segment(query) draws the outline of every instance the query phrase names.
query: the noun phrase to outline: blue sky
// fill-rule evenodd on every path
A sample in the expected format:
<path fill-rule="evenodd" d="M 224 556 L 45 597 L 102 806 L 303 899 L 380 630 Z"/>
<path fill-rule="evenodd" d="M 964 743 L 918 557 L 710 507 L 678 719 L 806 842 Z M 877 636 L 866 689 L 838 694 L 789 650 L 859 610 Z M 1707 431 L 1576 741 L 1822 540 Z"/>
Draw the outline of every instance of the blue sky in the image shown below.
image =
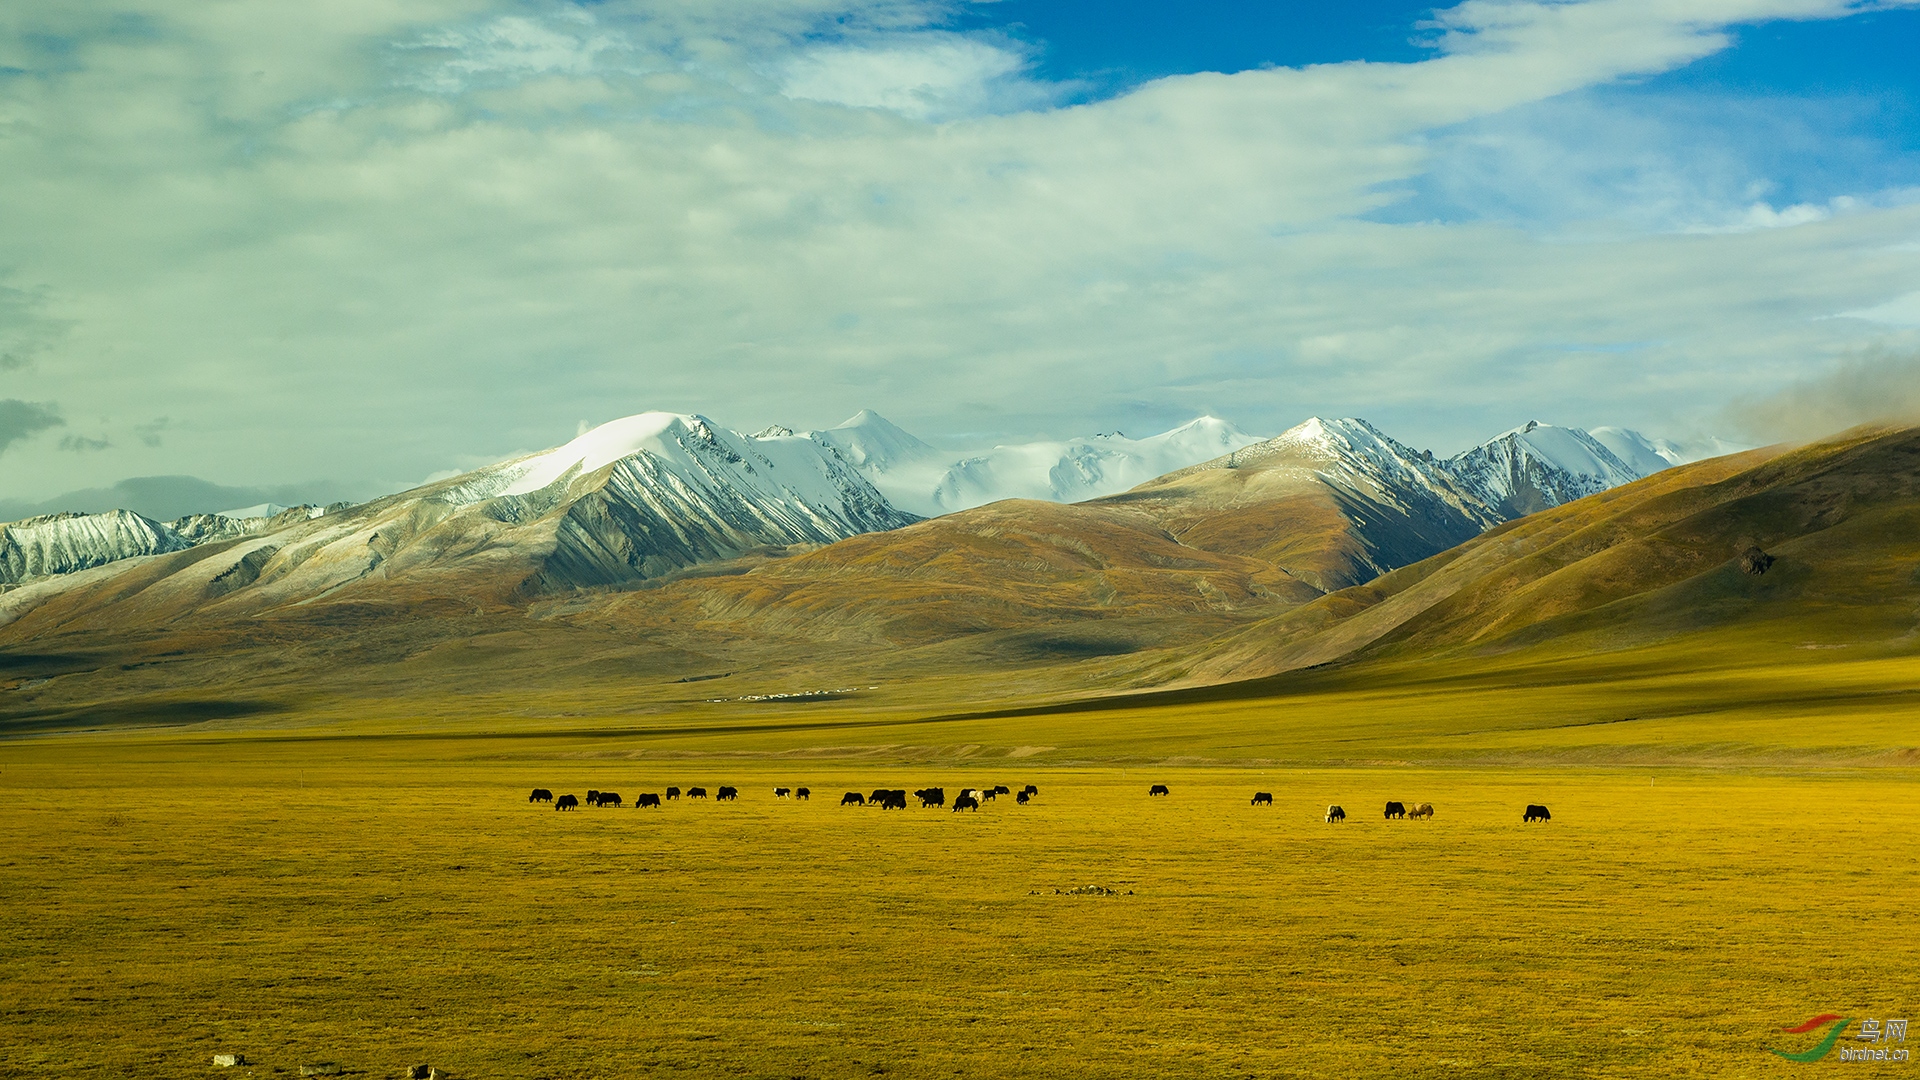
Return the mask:
<path fill-rule="evenodd" d="M 367 495 L 567 439 L 579 426 L 649 409 L 699 411 L 736 428 L 826 426 L 870 406 L 935 443 L 1164 429 L 1204 412 L 1270 434 L 1312 415 L 1363 415 L 1409 443 L 1447 453 L 1527 420 L 1754 439 L 1790 434 L 1774 399 L 1815 400 L 1837 378 L 1848 402 L 1893 396 L 1863 392 L 1861 371 L 1898 372 L 1920 339 L 1920 4 L 1825 0 L 1479 0 L 1440 9 L 1388 4 L 955 3 L 951 0 L 403 0 L 365 7 L 81 2 L 0 9 L 0 505 L 166 473 L 259 488 L 314 481 Z"/>
<path fill-rule="evenodd" d="M 1869 187 L 1909 186 L 1920 173 L 1920 9 L 1871 10 L 1834 20 L 1776 20 L 1728 27 L 1730 47 L 1671 71 L 1613 82 L 1583 96 L 1609 114 L 1641 118 L 1642 146 L 1609 148 L 1613 187 L 1630 153 L 1666 156 L 1677 170 L 1680 159 L 1705 153 L 1722 169 L 1737 162 L 1744 180 L 1789 203 L 1821 202 Z M 1188 74 L 1342 62 L 1413 63 L 1433 56 L 1434 6 L 1364 0 L 1348 3 L 1164 3 L 1143 1 L 1005 0 L 969 6 L 952 21 L 956 29 L 1002 33 L 1030 47 L 1036 77 L 1076 87 L 1072 100 L 1096 100 L 1121 94 L 1153 79 Z M 1396 221 L 1489 218 L 1552 225 L 1555 214 L 1499 189 L 1443 192 L 1428 184 L 1413 186 L 1413 197 L 1379 217 Z M 1609 187 L 1609 177 L 1587 175 L 1588 186 Z M 1515 124 L 1524 116 L 1505 116 L 1493 122 Z"/>
<path fill-rule="evenodd" d="M 1038 75 L 1059 82 L 1085 82 L 1107 95 L 1155 78 L 1206 71 L 1226 73 L 1272 66 L 1292 66 L 1360 60 L 1401 63 L 1419 61 L 1430 53 L 1415 41 L 1425 33 L 1417 25 L 1430 19 L 1434 6 L 1360 0 L 1338 3 L 1169 3 L 1146 0 L 1003 0 L 969 7 L 953 21 L 957 28 L 998 30 L 1035 46 Z"/>

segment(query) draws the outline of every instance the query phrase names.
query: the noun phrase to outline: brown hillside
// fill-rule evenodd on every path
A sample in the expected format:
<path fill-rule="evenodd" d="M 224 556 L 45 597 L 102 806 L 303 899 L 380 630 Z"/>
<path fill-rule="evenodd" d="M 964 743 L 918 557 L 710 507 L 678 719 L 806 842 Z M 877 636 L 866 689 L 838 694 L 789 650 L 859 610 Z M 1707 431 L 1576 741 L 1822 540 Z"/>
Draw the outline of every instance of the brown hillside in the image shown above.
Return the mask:
<path fill-rule="evenodd" d="M 1232 634 L 1190 658 L 1179 681 L 1197 684 L 1258 677 L 1345 659 L 1436 658 L 1463 651 L 1482 654 L 1553 643 L 1559 648 L 1622 648 L 1729 623 L 1775 621 L 1808 629 L 1835 623 L 1865 639 L 1895 640 L 1914 631 L 1920 580 L 1920 428 L 1869 428 L 1796 449 L 1770 448 L 1682 467 L 1497 528 L 1445 553 Z M 1741 567 L 1741 555 L 1756 546 L 1776 559 L 1760 574 Z"/>

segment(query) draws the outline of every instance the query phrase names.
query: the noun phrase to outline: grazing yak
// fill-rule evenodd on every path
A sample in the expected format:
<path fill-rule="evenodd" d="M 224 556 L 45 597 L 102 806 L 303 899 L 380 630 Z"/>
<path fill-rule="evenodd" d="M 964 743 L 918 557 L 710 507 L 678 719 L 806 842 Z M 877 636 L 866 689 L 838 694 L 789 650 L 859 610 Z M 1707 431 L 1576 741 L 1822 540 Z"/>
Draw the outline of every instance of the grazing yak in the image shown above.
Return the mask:
<path fill-rule="evenodd" d="M 1026 805 L 1030 800 L 1030 795 L 1026 791 L 1022 791 L 1015 796 L 1017 805 Z"/>
<path fill-rule="evenodd" d="M 1526 808 L 1522 823 L 1537 821 L 1551 821 L 1551 814 L 1545 805 L 1529 804 Z"/>
<path fill-rule="evenodd" d="M 875 789 L 867 798 L 869 804 L 876 805 L 883 805 L 886 801 L 891 789 L 880 788 L 882 789 Z"/>
<path fill-rule="evenodd" d="M 1012 793 L 1009 787 L 1005 785 L 995 785 L 991 792 L 996 795 L 1004 795 Z"/>
<path fill-rule="evenodd" d="M 922 808 L 946 805 L 947 799 L 943 788 L 925 788 L 917 790 L 913 793 L 919 800 Z"/>
<path fill-rule="evenodd" d="M 907 791 L 903 789 L 883 790 L 880 802 L 882 809 L 899 809 L 903 810 L 907 808 Z"/>
<path fill-rule="evenodd" d="M 1327 810 L 1326 815 L 1326 823 L 1336 823 L 1343 822 L 1346 818 L 1346 814 L 1343 808 L 1337 805 L 1330 805 Z"/>
<path fill-rule="evenodd" d="M 971 795 L 963 794 L 954 799 L 952 809 L 954 813 L 964 810 L 978 811 L 979 807 L 979 800 Z"/>
<path fill-rule="evenodd" d="M 1149 794 L 1150 797 L 1157 796 L 1168 796 L 1170 793 L 1168 787 L 1163 784 L 1155 784 L 1150 787 Z"/>
<path fill-rule="evenodd" d="M 1384 818 L 1389 819 L 1404 818 L 1406 814 L 1406 810 L 1404 804 L 1398 801 L 1390 801 L 1385 804 Z"/>
<path fill-rule="evenodd" d="M 617 793 L 611 792 L 600 792 L 594 805 L 603 806 L 612 806 L 616 807 L 622 805 L 622 796 Z"/>
<path fill-rule="evenodd" d="M 1418 803 L 1407 810 L 1408 816 L 1415 819 L 1430 819 L 1434 814 L 1434 809 L 1432 803 Z"/>
<path fill-rule="evenodd" d="M 714 796 L 717 801 L 734 801 L 737 797 L 737 788 L 730 786 L 720 786 Z"/>
<path fill-rule="evenodd" d="M 636 808 L 644 808 L 649 807 L 660 808 L 662 804 L 661 796 L 657 793 L 642 793 L 637 797 Z"/>
<path fill-rule="evenodd" d="M 692 787 L 687 790 L 686 795 L 689 798 L 705 798 L 709 796 L 706 788 L 702 787 Z"/>
<path fill-rule="evenodd" d="M 858 792 L 849 791 L 844 794 L 842 799 L 840 805 L 844 806 L 849 805 L 865 805 L 866 799 Z"/>
<path fill-rule="evenodd" d="M 593 806 L 597 806 L 599 803 L 600 792 L 596 790 L 589 790 L 585 798 L 586 805 Z"/>
<path fill-rule="evenodd" d="M 665 792 L 665 798 L 669 800 L 677 800 L 681 794 L 681 790 L 676 786 L 668 786 Z"/>
<path fill-rule="evenodd" d="M 532 792 L 529 798 L 529 803 L 540 802 L 550 802 L 554 799 L 550 790 L 542 788 L 535 788 Z"/>
<path fill-rule="evenodd" d="M 794 798 L 800 800 L 808 800 L 810 797 L 810 789 L 806 787 L 798 787 L 794 793 Z"/>
<path fill-rule="evenodd" d="M 791 793 L 791 789 L 784 787 L 775 787 L 774 792 L 776 798 L 787 798 Z"/>
<path fill-rule="evenodd" d="M 579 804 L 578 799 L 572 794 L 560 795 L 555 803 L 555 810 L 562 811 L 577 808 Z"/>
<path fill-rule="evenodd" d="M 1256 792 L 1253 797 L 1250 805 L 1257 806 L 1264 805 L 1271 806 L 1273 803 L 1273 795 L 1268 792 Z"/>
<path fill-rule="evenodd" d="M 1038 795 L 1038 789 L 1035 785 L 1029 784 L 1023 788 L 1023 793 L 1031 797 Z"/>

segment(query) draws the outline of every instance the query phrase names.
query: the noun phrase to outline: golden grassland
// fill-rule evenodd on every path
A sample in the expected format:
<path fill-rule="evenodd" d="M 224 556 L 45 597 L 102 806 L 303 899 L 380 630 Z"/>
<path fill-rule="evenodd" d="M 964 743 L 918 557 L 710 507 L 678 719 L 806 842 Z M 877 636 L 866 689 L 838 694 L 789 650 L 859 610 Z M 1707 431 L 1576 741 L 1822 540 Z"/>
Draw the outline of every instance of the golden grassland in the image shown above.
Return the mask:
<path fill-rule="evenodd" d="M 1920 1001 L 1913 897 L 1920 894 L 1920 853 L 1913 843 L 1920 672 L 1911 656 L 1794 649 L 1751 658 L 1746 645 L 1680 662 L 1652 651 L 1300 676 L 1259 696 L 1177 697 L 1160 706 L 966 717 L 936 714 L 939 684 L 809 705 L 700 704 L 630 714 L 586 699 L 334 700 L 280 714 L 177 728 L 0 741 L 0 1075 L 203 1076 L 214 1052 L 243 1052 L 259 1077 L 330 1062 L 355 1075 L 387 1076 L 418 1060 L 471 1077 L 615 1077 L 693 1073 L 754 1077 L 1787 1076 L 1804 1069 L 1767 1053 L 1811 1042 L 1778 1030 L 1818 1013 L 1906 1017 Z M 843 790 L 994 783 L 1041 787 L 1030 807 L 1002 799 L 973 814 L 840 808 Z M 737 784 L 740 802 L 559 813 L 524 802 L 529 788 L 642 790 Z M 1434 802 L 1434 821 L 1382 821 L 1386 799 Z M 810 802 L 774 800 L 775 784 L 811 786 Z M 1520 824 L 1528 802 L 1552 806 L 1550 825 Z M 1329 802 L 1353 814 L 1343 827 L 1319 820 Z"/>

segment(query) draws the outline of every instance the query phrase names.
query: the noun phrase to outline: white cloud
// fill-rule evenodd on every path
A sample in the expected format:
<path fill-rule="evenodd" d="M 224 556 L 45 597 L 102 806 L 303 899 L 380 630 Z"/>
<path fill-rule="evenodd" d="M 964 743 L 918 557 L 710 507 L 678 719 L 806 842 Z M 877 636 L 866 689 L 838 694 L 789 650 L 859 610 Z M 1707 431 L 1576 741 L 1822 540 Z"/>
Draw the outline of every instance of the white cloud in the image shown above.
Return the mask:
<path fill-rule="evenodd" d="M 1843 312 L 1844 316 L 1895 327 L 1920 328 L 1920 292 L 1911 292 L 1876 305 L 1858 310 Z"/>
<path fill-rule="evenodd" d="M 904 41 L 853 46 L 839 45 L 813 48 L 785 62 L 781 74 L 781 92 L 790 98 L 888 110 L 914 119 L 937 120 L 1004 112 L 1046 104 L 1058 96 L 1058 90 L 1024 78 L 1028 58 L 1011 48 L 952 34 L 921 34 Z"/>
<path fill-rule="evenodd" d="M 439 59 L 424 72 L 420 84 L 437 92 L 456 93 L 478 82 L 502 79 L 524 79 L 537 76 L 583 77 L 596 73 L 603 54 L 629 52 L 631 47 L 618 36 L 601 32 L 588 14 L 578 12 L 549 22 L 521 16 L 502 16 L 468 28 L 441 28 L 422 35 L 418 41 L 402 46 L 439 53 Z"/>
<path fill-rule="evenodd" d="M 1797 367 L 1899 328 L 1822 316 L 1870 309 L 1911 286 L 1920 256 L 1886 241 L 1920 234 L 1920 207 L 1882 201 L 1788 227 L 1680 236 L 1705 189 L 1720 210 L 1775 225 L 1812 212 L 1737 178 L 1678 188 L 1662 224 L 1567 244 L 1489 219 L 1388 224 L 1365 221 L 1449 154 L 1437 134 L 1577 89 L 1682 63 L 1718 46 L 1727 22 L 1835 13 L 1835 3 L 1719 0 L 1473 5 L 1443 15 L 1451 51 L 1418 65 L 1359 64 L 1165 79 L 1108 102 L 1049 109 L 1011 46 L 934 29 L 937 7 L 908 3 L 833 9 L 817 2 L 608 4 L 585 10 L 467 3 L 185 6 L 152 2 L 138 38 L 84 4 L 0 8 L 0 63 L 39 73 L 0 82 L 9 167 L 0 171 L 0 282 L 34 330 L 35 363 L 0 373 L 0 394 L 101 417 L 99 453 L 58 455 L 45 437 L 12 446 L 8 483 L 53 492 L 164 472 L 256 485 L 315 475 L 403 478 L 566 439 L 579 415 L 693 409 L 740 426 L 829 424 L 867 404 L 924 433 L 1093 430 L 1214 411 L 1261 429 L 1319 410 L 1371 414 L 1416 441 L 1495 430 L 1544 400 L 1619 424 L 1715 410 L 1732 385 L 1790 381 Z M 57 71 L 28 47 L 47 24 L 77 43 Z M 1657 342 L 1634 352 L 1568 354 L 1567 343 Z M 158 447 L 137 433 L 156 414 L 177 419 Z"/>

